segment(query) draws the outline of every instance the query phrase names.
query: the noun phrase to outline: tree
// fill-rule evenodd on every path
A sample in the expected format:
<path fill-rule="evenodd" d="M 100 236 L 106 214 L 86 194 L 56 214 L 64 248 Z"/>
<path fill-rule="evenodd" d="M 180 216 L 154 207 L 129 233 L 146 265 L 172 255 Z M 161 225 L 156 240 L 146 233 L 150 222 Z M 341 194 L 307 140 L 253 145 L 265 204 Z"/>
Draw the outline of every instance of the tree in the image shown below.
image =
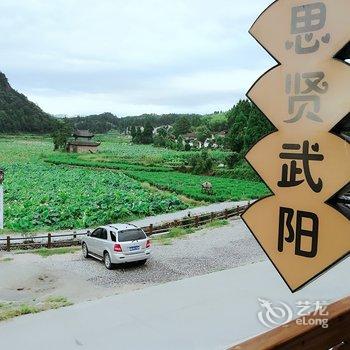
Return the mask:
<path fill-rule="evenodd" d="M 70 124 L 64 120 L 60 121 L 56 130 L 51 135 L 53 140 L 54 146 L 54 150 L 65 149 L 67 145 L 68 140 L 72 133 L 72 129 Z"/>
<path fill-rule="evenodd" d="M 197 154 L 190 158 L 189 163 L 191 167 L 194 174 L 204 174 L 211 175 L 212 172 L 214 167 L 214 162 L 212 158 L 207 151 L 203 150 L 201 153 Z"/>
<path fill-rule="evenodd" d="M 226 163 L 229 168 L 234 168 L 235 165 L 237 165 L 241 158 L 239 153 L 235 152 L 232 152 L 226 159 Z"/>
<path fill-rule="evenodd" d="M 142 131 L 141 142 L 143 144 L 151 144 L 153 141 L 153 127 L 150 121 L 147 121 L 144 128 L 143 133 Z"/>
<path fill-rule="evenodd" d="M 201 143 L 205 142 L 206 139 L 210 137 L 211 137 L 212 134 L 208 127 L 205 125 L 200 125 L 196 130 L 196 134 L 198 141 L 202 142 Z"/>
<path fill-rule="evenodd" d="M 247 116 L 242 112 L 244 111 L 239 111 L 238 115 L 235 116 L 234 120 L 226 138 L 226 144 L 229 149 L 234 152 L 240 153 L 244 151 L 244 145 L 245 147 L 244 141 L 245 141 L 244 137 L 246 130 L 247 120 Z"/>
<path fill-rule="evenodd" d="M 173 129 L 174 134 L 177 138 L 179 135 L 183 135 L 190 132 L 191 128 L 191 124 L 188 118 L 184 116 L 183 116 L 179 118 L 178 118 L 175 123 Z"/>

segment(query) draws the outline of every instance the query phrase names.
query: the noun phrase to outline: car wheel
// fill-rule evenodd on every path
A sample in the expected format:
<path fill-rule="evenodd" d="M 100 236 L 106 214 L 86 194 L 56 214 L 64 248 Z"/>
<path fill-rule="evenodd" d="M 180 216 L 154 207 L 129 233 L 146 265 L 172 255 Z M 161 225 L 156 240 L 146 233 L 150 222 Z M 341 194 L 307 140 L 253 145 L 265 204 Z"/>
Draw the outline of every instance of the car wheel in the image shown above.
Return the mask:
<path fill-rule="evenodd" d="M 87 247 L 86 243 L 83 243 L 82 246 L 82 253 L 84 258 L 88 258 L 89 256 L 88 248 Z"/>
<path fill-rule="evenodd" d="M 106 268 L 110 270 L 113 269 L 113 264 L 112 264 L 110 256 L 108 252 L 105 252 L 104 257 L 104 263 Z"/>

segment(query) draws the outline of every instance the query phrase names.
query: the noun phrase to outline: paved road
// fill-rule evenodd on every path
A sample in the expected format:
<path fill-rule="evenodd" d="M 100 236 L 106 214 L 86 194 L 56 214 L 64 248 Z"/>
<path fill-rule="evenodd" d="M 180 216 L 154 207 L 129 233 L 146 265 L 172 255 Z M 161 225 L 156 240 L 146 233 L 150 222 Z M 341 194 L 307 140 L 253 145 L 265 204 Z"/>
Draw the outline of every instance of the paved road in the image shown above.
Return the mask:
<path fill-rule="evenodd" d="M 185 217 L 189 214 L 193 216 L 197 215 L 223 211 L 226 209 L 230 209 L 234 208 L 238 206 L 243 206 L 248 204 L 248 201 L 243 201 L 235 202 L 229 201 L 227 202 L 216 203 L 208 205 L 184 210 L 171 213 L 167 213 L 136 220 L 129 222 L 138 226 L 147 226 L 151 224 L 158 225 L 162 223 L 176 220 L 181 219 Z M 95 228 L 86 228 L 84 229 L 57 231 L 56 232 L 50 231 L 53 235 L 62 235 L 76 233 L 84 233 L 88 230 L 92 230 Z M 43 233 L 36 233 L 35 236 L 47 235 L 48 231 Z M 22 237 L 22 235 L 18 234 L 11 234 L 11 237 Z M 0 233 L 0 238 L 5 238 L 1 236 L 1 231 Z M 46 242 L 46 238 L 42 240 Z"/>
<path fill-rule="evenodd" d="M 186 217 L 190 213 L 191 217 L 192 216 L 214 212 L 218 212 L 223 211 L 226 209 L 231 209 L 237 206 L 243 206 L 249 203 L 246 201 L 241 201 L 237 202 L 227 202 L 215 203 L 210 205 L 193 208 L 172 213 L 163 214 L 142 219 L 133 221 L 134 224 L 140 226 L 147 226 L 151 224 L 158 224 L 175 220 L 180 219 Z"/>
<path fill-rule="evenodd" d="M 261 310 L 257 298 L 264 298 L 274 302 L 283 301 L 287 303 L 294 309 L 298 300 L 321 301 L 326 300 L 333 301 L 348 295 L 350 290 L 350 280 L 346 278 L 350 269 L 350 258 L 300 292 L 292 294 L 269 262 L 256 263 L 233 269 L 160 285 L 129 293 L 105 298 L 97 301 L 78 304 L 65 309 L 53 310 L 39 314 L 25 316 L 0 325 L 0 348 L 15 350 L 36 350 L 46 348 L 53 350 L 74 350 L 78 349 L 91 350 L 99 349 L 108 350 L 122 349 L 127 350 L 139 349 L 196 350 L 222 350 L 245 339 L 266 331 L 268 329 L 258 322 L 257 314 Z"/>

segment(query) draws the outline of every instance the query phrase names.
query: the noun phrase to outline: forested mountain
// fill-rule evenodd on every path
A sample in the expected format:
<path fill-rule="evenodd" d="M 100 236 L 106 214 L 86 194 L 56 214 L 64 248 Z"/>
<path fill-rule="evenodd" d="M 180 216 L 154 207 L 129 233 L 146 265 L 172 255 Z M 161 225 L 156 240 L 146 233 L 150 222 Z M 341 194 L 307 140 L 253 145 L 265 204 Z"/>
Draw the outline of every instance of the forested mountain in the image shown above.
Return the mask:
<path fill-rule="evenodd" d="M 0 71 L 0 133 L 18 133 L 22 132 L 39 133 L 48 133 L 54 130 L 57 122 L 53 117 L 43 111 L 34 103 L 28 100 L 27 97 L 13 89 L 10 85 L 6 76 Z"/>
<path fill-rule="evenodd" d="M 118 129 L 122 132 L 134 126 L 135 127 L 141 126 L 144 127 L 148 124 L 150 124 L 155 127 L 166 125 L 173 125 L 180 118 L 184 117 L 193 125 L 199 125 L 202 115 L 194 114 L 176 114 L 172 113 L 170 114 L 164 114 L 160 115 L 154 114 L 144 114 L 137 116 L 129 116 L 119 119 L 118 125 Z"/>
<path fill-rule="evenodd" d="M 72 127 L 78 129 L 87 129 L 96 133 L 105 133 L 112 129 L 116 129 L 122 133 L 128 131 L 133 127 L 144 127 L 150 124 L 155 127 L 166 125 L 173 125 L 180 118 L 184 117 L 190 121 L 191 125 L 200 125 L 202 116 L 197 114 L 165 114 L 161 115 L 153 114 L 144 114 L 137 116 L 130 116 L 119 118 L 115 115 L 111 113 L 103 113 L 97 115 L 81 116 L 70 118 L 64 118 L 64 120 L 71 124 Z"/>
<path fill-rule="evenodd" d="M 104 114 L 92 115 L 81 117 L 81 116 L 70 118 L 65 118 L 66 121 L 70 123 L 73 129 L 88 130 L 95 133 L 105 133 L 113 129 L 118 129 L 120 119 L 116 116 L 111 113 L 102 113 Z"/>

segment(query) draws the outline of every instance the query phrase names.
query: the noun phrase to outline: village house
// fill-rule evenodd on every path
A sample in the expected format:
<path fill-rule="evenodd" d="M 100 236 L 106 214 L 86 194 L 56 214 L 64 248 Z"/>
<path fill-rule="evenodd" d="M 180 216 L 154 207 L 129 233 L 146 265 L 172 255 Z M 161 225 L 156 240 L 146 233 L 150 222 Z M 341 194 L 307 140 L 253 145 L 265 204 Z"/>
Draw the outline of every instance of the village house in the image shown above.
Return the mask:
<path fill-rule="evenodd" d="M 75 140 L 70 140 L 67 144 L 67 152 L 72 153 L 95 153 L 98 151 L 98 147 L 100 144 L 100 142 L 96 142 L 92 141 L 92 139 L 95 135 L 89 131 L 87 130 L 75 130 L 72 136 Z"/>
<path fill-rule="evenodd" d="M 199 148 L 197 149 L 208 148 L 212 148 L 216 149 L 220 147 L 219 142 L 218 144 L 218 139 L 224 138 L 227 133 L 227 131 L 222 131 L 214 135 L 215 134 L 213 134 L 203 142 L 200 142 L 197 138 L 196 133 L 193 132 L 183 135 L 183 145 L 188 144 L 193 148 Z"/>

